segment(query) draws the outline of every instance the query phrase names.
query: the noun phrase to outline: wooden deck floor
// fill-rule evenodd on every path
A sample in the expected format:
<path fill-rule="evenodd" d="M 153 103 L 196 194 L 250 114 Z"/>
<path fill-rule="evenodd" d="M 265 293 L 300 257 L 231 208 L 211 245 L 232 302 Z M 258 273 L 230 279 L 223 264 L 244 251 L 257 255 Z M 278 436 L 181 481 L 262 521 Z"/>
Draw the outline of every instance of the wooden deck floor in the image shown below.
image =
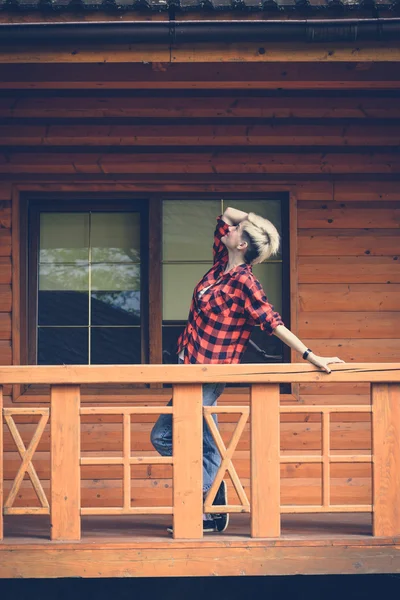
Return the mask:
<path fill-rule="evenodd" d="M 370 514 L 286 515 L 282 518 L 282 535 L 280 539 L 253 540 L 249 536 L 249 515 L 231 515 L 231 524 L 224 534 L 206 534 L 203 540 L 174 541 L 165 529 L 171 521 L 169 516 L 82 517 L 82 539 L 78 542 L 51 542 L 50 537 L 50 524 L 47 516 L 5 517 L 5 538 L 0 544 L 0 577 L 154 577 L 179 576 L 297 574 L 354 573 L 400 573 L 400 538 L 373 538 Z"/>

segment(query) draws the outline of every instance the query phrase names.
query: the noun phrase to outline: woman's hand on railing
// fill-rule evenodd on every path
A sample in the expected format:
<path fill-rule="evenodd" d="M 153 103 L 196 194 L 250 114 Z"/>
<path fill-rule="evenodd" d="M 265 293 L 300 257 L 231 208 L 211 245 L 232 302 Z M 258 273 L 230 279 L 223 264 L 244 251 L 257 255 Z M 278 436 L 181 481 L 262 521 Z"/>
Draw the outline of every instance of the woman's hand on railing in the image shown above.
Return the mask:
<path fill-rule="evenodd" d="M 328 366 L 329 364 L 342 363 L 346 362 L 336 357 L 324 357 L 318 356 L 311 352 L 308 354 L 307 359 L 308 361 L 324 371 L 329 374 L 331 371 Z"/>

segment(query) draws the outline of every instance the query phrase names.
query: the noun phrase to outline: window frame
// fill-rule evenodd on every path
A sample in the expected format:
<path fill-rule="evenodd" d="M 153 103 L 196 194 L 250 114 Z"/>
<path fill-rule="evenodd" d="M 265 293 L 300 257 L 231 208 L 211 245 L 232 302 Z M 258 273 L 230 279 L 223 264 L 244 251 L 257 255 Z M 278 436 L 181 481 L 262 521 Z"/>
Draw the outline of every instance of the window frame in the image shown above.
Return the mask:
<path fill-rule="evenodd" d="M 30 202 L 28 210 L 28 232 L 27 299 L 27 358 L 28 364 L 37 364 L 37 337 L 38 325 L 37 321 L 38 303 L 38 261 L 40 230 L 40 213 L 97 212 L 137 212 L 140 216 L 140 246 L 141 260 L 140 264 L 141 318 L 141 364 L 148 362 L 148 333 L 147 329 L 148 317 L 148 290 L 149 284 L 148 279 L 148 229 L 147 225 L 148 219 L 147 203 L 141 203 L 137 201 L 119 201 L 111 202 L 95 200 L 75 200 L 57 202 L 42 200 Z"/>
<path fill-rule="evenodd" d="M 208 200 L 221 200 L 223 195 L 224 207 L 234 203 L 238 209 L 240 201 L 249 200 L 280 200 L 281 216 L 281 244 L 282 266 L 282 308 L 281 315 L 287 329 L 291 329 L 291 270 L 290 239 L 291 235 L 290 220 L 290 216 L 291 200 L 289 192 L 273 192 L 269 191 L 264 193 L 234 194 L 225 195 L 217 194 L 212 194 L 202 195 L 194 194 L 190 201 L 197 202 Z M 287 363 L 291 362 L 291 350 L 286 344 L 282 344 L 282 362 Z M 162 318 L 162 331 L 164 331 L 164 327 L 173 326 L 177 326 L 184 327 L 185 322 L 173 320 L 167 321 Z M 162 196 L 162 201 L 186 199 L 180 194 Z M 212 249 L 213 239 L 213 231 L 210 231 L 210 253 Z M 161 254 L 161 268 L 164 263 Z M 284 389 L 286 393 L 287 386 L 285 386 Z M 271 363 L 276 364 L 271 359 Z M 265 290 L 267 294 L 269 290 Z"/>

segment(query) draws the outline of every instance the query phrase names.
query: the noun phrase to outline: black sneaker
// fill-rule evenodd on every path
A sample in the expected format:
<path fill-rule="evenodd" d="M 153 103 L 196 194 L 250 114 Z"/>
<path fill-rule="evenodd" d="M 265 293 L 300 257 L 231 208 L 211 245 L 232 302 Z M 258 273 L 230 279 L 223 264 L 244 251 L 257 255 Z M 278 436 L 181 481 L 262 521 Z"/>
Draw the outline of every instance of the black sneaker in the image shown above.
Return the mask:
<path fill-rule="evenodd" d="M 214 513 L 213 516 L 215 523 L 216 527 L 216 531 L 220 533 L 226 530 L 229 523 L 229 513 Z M 227 493 L 227 489 L 226 482 L 222 481 L 214 500 L 213 505 L 223 506 L 228 504 Z"/>
<path fill-rule="evenodd" d="M 208 516 L 211 517 L 203 521 L 203 533 L 207 533 L 216 532 L 218 531 L 215 519 L 210 515 Z M 167 526 L 167 531 L 171 534 L 173 534 L 173 527 L 171 524 L 168 528 Z"/>

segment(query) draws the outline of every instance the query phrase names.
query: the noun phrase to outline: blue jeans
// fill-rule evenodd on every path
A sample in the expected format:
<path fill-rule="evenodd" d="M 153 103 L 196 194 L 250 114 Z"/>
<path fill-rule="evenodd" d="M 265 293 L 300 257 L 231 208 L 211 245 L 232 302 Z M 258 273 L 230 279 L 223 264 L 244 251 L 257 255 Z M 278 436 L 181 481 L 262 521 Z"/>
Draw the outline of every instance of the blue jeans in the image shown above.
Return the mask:
<path fill-rule="evenodd" d="M 209 428 L 204 418 L 203 421 L 203 493 L 208 492 L 215 478 L 221 462 L 220 454 L 216 446 Z M 172 415 L 168 414 L 161 414 L 151 432 L 151 441 L 155 449 L 163 456 L 172 456 L 173 451 L 172 444 Z M 225 384 L 203 384 L 203 406 L 216 406 L 218 398 L 225 388 Z M 213 414 L 214 421 L 218 425 L 217 415 Z M 167 405 L 172 405 L 172 399 Z"/>

